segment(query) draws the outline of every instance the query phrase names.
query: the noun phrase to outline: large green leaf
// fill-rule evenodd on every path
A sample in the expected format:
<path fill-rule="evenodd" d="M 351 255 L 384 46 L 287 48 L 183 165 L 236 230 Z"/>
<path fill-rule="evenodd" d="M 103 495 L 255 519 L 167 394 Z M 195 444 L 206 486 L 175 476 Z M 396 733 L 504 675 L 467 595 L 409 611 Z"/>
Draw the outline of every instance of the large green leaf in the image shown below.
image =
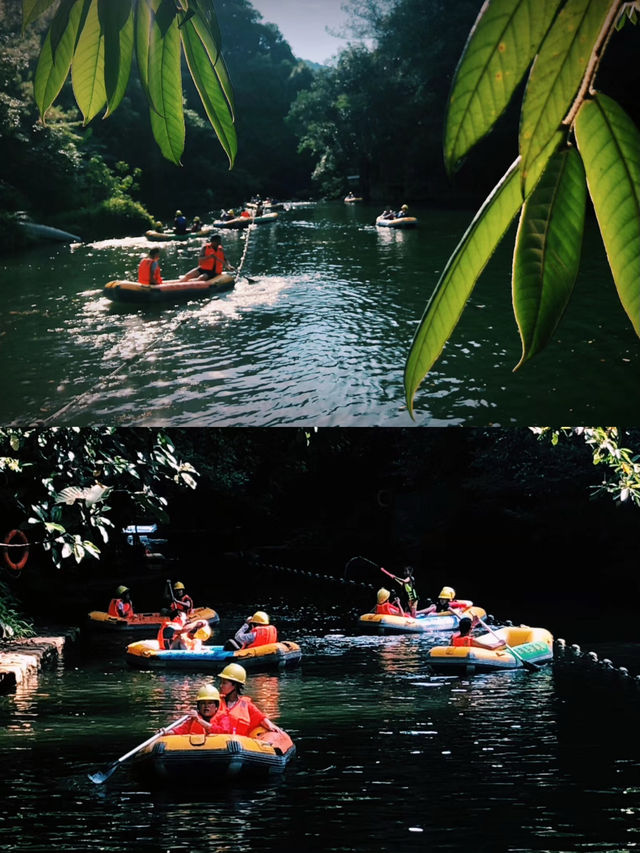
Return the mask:
<path fill-rule="evenodd" d="M 204 14 L 198 11 L 192 19 L 192 23 L 208 54 L 228 103 L 233 117 L 235 113 L 234 97 L 227 69 L 221 54 L 221 38 L 215 17 L 211 12 Z"/>
<path fill-rule="evenodd" d="M 180 30 L 185 55 L 191 75 L 197 88 L 208 117 L 232 166 L 237 152 L 237 140 L 231 112 L 208 53 L 190 19 Z"/>
<path fill-rule="evenodd" d="M 47 10 L 56 0 L 23 0 L 22 5 L 22 9 L 23 13 L 22 18 L 22 29 L 23 33 L 29 25 Z"/>
<path fill-rule="evenodd" d="M 520 181 L 520 159 L 517 158 L 479 210 L 455 251 L 448 261 L 434 292 L 430 299 L 414 337 L 405 367 L 404 381 L 407 406 L 413 418 L 413 397 L 418 386 L 440 355 L 444 346 L 455 327 L 466 303 L 480 275 L 522 204 Z"/>
<path fill-rule="evenodd" d="M 448 171 L 452 172 L 456 165 L 481 138 L 485 136 L 505 109 L 530 64 L 550 25 L 562 0 L 489 0 L 482 8 L 457 67 L 450 96 L 445 129 L 444 148 L 445 161 Z"/>
<path fill-rule="evenodd" d="M 88 124 L 105 105 L 107 99 L 104 78 L 104 39 L 100 24 L 98 12 L 98 0 L 91 0 L 91 2 L 82 31 L 78 40 L 71 68 L 73 89 L 76 101 L 83 115 L 84 124 Z"/>
<path fill-rule="evenodd" d="M 177 18 L 175 14 L 170 25 L 166 26 L 166 20 L 159 21 L 157 16 L 153 19 L 150 36 L 149 55 L 149 75 L 148 79 L 151 102 L 155 107 L 150 110 L 151 124 L 154 136 L 164 156 L 176 164 L 180 164 L 180 158 L 184 149 L 185 131 L 181 72 L 180 68 L 181 45 Z M 162 0 L 160 10 L 164 4 Z"/>
<path fill-rule="evenodd" d="M 567 0 L 547 34 L 535 60 L 528 81 L 522 109 L 519 137 L 519 149 L 522 160 L 522 175 L 524 195 L 529 195 L 550 157 L 565 139 L 566 131 L 562 124 L 570 109 L 590 62 L 593 51 L 604 29 L 612 25 L 613 12 L 620 6 L 620 0 Z"/>
<path fill-rule="evenodd" d="M 116 109 L 125 93 L 130 74 L 134 39 L 133 12 L 130 0 L 99 0 L 99 16 L 101 28 L 104 35 L 104 76 L 107 105 L 106 117 Z"/>
<path fill-rule="evenodd" d="M 63 0 L 43 44 L 34 76 L 34 96 L 36 104 L 43 119 L 47 111 L 59 93 L 68 75 L 78 35 L 80 24 L 84 20 L 83 11 L 86 4 L 75 0 Z M 52 32 L 58 16 L 66 22 L 57 39 L 57 48 L 54 52 L 52 45 Z"/>
<path fill-rule="evenodd" d="M 149 53 L 152 27 L 156 10 L 161 0 L 138 0 L 135 11 L 135 47 L 139 79 L 151 108 L 157 111 L 157 107 L 152 101 L 149 85 Z"/>
<path fill-rule="evenodd" d="M 523 352 L 516 369 L 545 346 L 554 332 L 571 296 L 579 267 L 586 203 L 586 188 L 584 171 L 580 157 L 575 147 L 556 154 L 549 160 L 547 167 L 534 191 L 523 206 L 515 246 L 513 273 L 513 306 L 522 342 Z"/>
<path fill-rule="evenodd" d="M 626 113 L 613 99 L 598 92 L 594 99 L 583 104 L 575 121 L 575 131 L 578 148 L 584 163 L 588 187 L 619 296 L 637 334 L 640 335 L 640 132 Z"/>

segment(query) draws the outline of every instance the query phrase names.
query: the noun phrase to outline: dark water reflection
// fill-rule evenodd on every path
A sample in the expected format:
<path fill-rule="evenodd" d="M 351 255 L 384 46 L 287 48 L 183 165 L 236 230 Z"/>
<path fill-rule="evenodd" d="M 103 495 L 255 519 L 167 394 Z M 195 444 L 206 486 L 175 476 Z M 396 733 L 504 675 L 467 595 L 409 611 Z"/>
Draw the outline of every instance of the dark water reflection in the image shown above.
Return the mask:
<path fill-rule="evenodd" d="M 326 635 L 298 632 L 304 655 L 300 668 L 279 674 L 252 674 L 248 693 L 293 736 L 299 752 L 281 780 L 263 787 L 149 792 L 123 767 L 103 786 L 93 786 L 86 773 L 104 767 L 189 706 L 201 676 L 130 671 L 123 665 L 121 640 L 91 643 L 77 660 L 0 700 L 3 727 L 0 746 L 6 776 L 0 786 L 4 807 L 0 821 L 0 848 L 7 851 L 77 850 L 248 851 L 385 851 L 466 850 L 565 853 L 577 851 L 631 851 L 639 844 L 640 768 L 635 714 L 608 714 L 606 705 L 561 685 L 551 670 L 458 678 L 431 677 L 425 664 L 425 651 L 436 638 L 354 637 L 347 626 Z"/>
<path fill-rule="evenodd" d="M 421 226 L 414 232 L 375 228 L 376 208 L 333 203 L 300 205 L 282 214 L 277 223 L 256 227 L 251 237 L 244 271 L 258 280 L 253 285 L 242 279 L 230 294 L 165 309 L 111 305 L 102 295 L 102 286 L 112 278 L 135 277 L 138 261 L 151 245 L 142 237 L 105 241 L 75 248 L 44 246 L 0 261 L 4 306 L 0 335 L 2 422 L 51 418 L 53 423 L 198 426 L 351 425 L 411 425 L 403 400 L 402 373 L 410 342 L 439 274 L 473 215 L 468 212 L 416 210 Z M 418 392 L 418 425 L 529 425 L 533 423 L 640 423 L 640 345 L 617 299 L 595 225 L 590 222 L 578 288 L 549 348 L 514 376 L 521 349 L 510 301 L 511 241 L 506 240 L 485 271 L 443 356 Z M 200 243 L 161 244 L 163 276 L 169 279 L 192 267 Z M 244 251 L 246 233 L 224 233 L 224 243 L 230 260 L 236 264 Z"/>

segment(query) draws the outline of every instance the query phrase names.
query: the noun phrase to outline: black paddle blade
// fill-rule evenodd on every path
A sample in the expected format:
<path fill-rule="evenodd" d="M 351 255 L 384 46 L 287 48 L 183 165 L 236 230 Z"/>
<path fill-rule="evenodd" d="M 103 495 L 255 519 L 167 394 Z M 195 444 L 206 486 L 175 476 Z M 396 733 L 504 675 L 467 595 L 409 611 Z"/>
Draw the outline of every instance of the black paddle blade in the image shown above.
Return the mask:
<path fill-rule="evenodd" d="M 108 780 L 113 774 L 119 766 L 119 762 L 115 762 L 108 768 L 104 771 L 99 771 L 92 774 L 88 774 L 88 778 L 96 785 L 102 784 Z"/>

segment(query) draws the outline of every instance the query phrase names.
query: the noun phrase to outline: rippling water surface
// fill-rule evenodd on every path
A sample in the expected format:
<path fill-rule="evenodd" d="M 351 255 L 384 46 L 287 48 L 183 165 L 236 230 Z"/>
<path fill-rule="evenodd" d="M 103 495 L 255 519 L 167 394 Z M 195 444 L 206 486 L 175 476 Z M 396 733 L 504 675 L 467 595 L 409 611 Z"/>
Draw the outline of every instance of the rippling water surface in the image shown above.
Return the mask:
<path fill-rule="evenodd" d="M 416 210 L 421 226 L 412 232 L 376 228 L 374 208 L 333 203 L 295 205 L 272 224 L 259 225 L 251 232 L 244 271 L 257 282 L 239 281 L 234 291 L 216 298 L 168 307 L 113 306 L 102 295 L 101 287 L 112 278 L 135 277 L 139 259 L 151 245 L 143 238 L 106 241 L 73 248 L 48 244 L 2 261 L 4 309 L 0 329 L 2 421 L 89 424 L 104 422 L 134 425 L 411 425 L 403 400 L 402 371 L 412 336 L 445 261 L 472 217 L 460 212 Z M 640 345 L 618 302 L 594 225 L 585 241 L 581 276 L 572 303 L 549 349 L 514 376 L 521 349 L 510 304 L 510 239 L 490 262 L 439 362 L 417 394 L 418 425 L 524 425 L 535 423 L 640 422 Z M 193 266 L 200 245 L 197 241 L 163 244 L 162 275 L 171 279 Z M 229 258 L 237 264 L 245 247 L 246 234 L 231 232 L 222 235 Z"/>
<path fill-rule="evenodd" d="M 311 626 L 287 633 L 300 641 L 304 655 L 300 668 L 278 674 L 249 674 L 248 693 L 293 736 L 298 752 L 279 782 L 240 788 L 148 791 L 123 767 L 103 786 L 92 785 L 86 773 L 103 768 L 188 708 L 203 675 L 128 671 L 122 659 L 123 639 L 93 641 L 80 658 L 1 699 L 0 757 L 6 772 L 0 786 L 4 808 L 0 816 L 0 848 L 9 851 L 79 850 L 244 851 L 423 851 L 427 850 L 571 853 L 614 851 L 629 853 L 640 845 L 640 758 L 635 724 L 594 704 L 588 695 L 566 692 L 550 670 L 457 678 L 430 676 L 424 654 L 435 638 L 354 636 L 349 626 L 334 622 L 328 635 Z M 242 618 L 239 611 L 220 636 Z"/>

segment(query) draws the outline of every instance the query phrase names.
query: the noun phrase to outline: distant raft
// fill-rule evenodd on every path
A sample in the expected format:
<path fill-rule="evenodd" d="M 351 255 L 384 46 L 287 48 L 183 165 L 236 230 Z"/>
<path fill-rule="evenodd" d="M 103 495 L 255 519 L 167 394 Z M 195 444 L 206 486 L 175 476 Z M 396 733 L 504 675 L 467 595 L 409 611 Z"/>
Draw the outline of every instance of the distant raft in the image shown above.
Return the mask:
<path fill-rule="evenodd" d="M 391 219 L 386 219 L 382 216 L 379 216 L 376 220 L 375 224 L 380 227 L 401 228 L 399 229 L 413 228 L 417 226 L 418 222 L 417 218 L 409 216 Z"/>
<path fill-rule="evenodd" d="M 169 618 L 167 614 L 158 612 L 136 613 L 126 618 L 113 616 L 103 611 L 91 611 L 88 615 L 89 627 L 96 629 L 120 632 L 145 630 L 149 633 L 160 628 L 161 624 Z M 189 620 L 206 620 L 211 627 L 219 622 L 219 614 L 210 607 L 199 607 L 193 609 L 189 614 Z"/>
<path fill-rule="evenodd" d="M 177 650 L 160 650 L 157 640 L 144 640 L 127 645 L 126 658 L 128 664 L 136 668 L 151 669 L 169 669 L 199 671 L 218 670 L 223 666 L 232 662 L 241 664 L 245 669 L 280 669 L 297 664 L 301 658 L 301 651 L 298 644 L 288 641 L 282 641 L 234 651 L 225 651 L 222 646 L 206 645 L 199 651 Z"/>
<path fill-rule="evenodd" d="M 344 202 L 347 203 L 352 203 L 361 202 L 363 201 L 363 197 L 348 196 L 344 198 Z"/>
<path fill-rule="evenodd" d="M 165 735 L 139 753 L 133 765 L 133 771 L 147 781 L 162 783 L 184 783 L 202 785 L 222 784 L 238 777 L 252 779 L 268 778 L 282 773 L 295 754 L 295 746 L 289 735 L 282 730 L 271 732 L 259 727 L 246 736 L 229 734 L 197 735 Z"/>
<path fill-rule="evenodd" d="M 368 633 L 393 634 L 416 634 L 455 630 L 463 616 L 485 618 L 487 613 L 483 608 L 473 605 L 469 601 L 469 606 L 455 611 L 448 611 L 441 613 L 435 613 L 416 617 L 391 615 L 374 613 L 366 613 L 359 617 L 359 627 Z"/>
<path fill-rule="evenodd" d="M 214 231 L 214 225 L 204 226 L 197 231 L 188 231 L 185 233 L 177 233 L 171 230 L 161 232 L 151 229 L 146 231 L 144 236 L 148 240 L 155 242 L 175 240 L 185 240 L 202 236 L 206 236 Z"/>
<path fill-rule="evenodd" d="M 251 223 L 258 225 L 273 222 L 279 217 L 276 211 L 271 213 L 266 213 L 260 216 L 256 216 L 244 217 L 240 216 L 227 220 L 217 220 L 213 223 L 216 228 L 225 228 L 236 229 L 248 227 Z"/>
<path fill-rule="evenodd" d="M 509 646 L 513 647 L 515 654 L 506 648 L 495 650 L 463 646 L 436 646 L 429 649 L 428 664 L 433 670 L 440 673 L 463 674 L 492 671 L 510 671 L 524 667 L 521 659 L 533 664 L 543 664 L 553 660 L 553 636 L 547 629 L 535 628 L 523 625 L 518 627 L 505 627 L 497 629 L 492 633 L 484 634 L 477 638 L 491 642 L 498 637 L 506 641 Z"/>
<path fill-rule="evenodd" d="M 119 302 L 155 303 L 160 302 L 173 302 L 185 299 L 206 297 L 232 290 L 235 285 L 235 277 L 227 272 L 208 280 L 194 280 L 186 281 L 176 280 L 163 282 L 157 285 L 148 285 L 126 280 L 116 280 L 108 282 L 103 289 L 103 294 L 112 301 Z"/>

